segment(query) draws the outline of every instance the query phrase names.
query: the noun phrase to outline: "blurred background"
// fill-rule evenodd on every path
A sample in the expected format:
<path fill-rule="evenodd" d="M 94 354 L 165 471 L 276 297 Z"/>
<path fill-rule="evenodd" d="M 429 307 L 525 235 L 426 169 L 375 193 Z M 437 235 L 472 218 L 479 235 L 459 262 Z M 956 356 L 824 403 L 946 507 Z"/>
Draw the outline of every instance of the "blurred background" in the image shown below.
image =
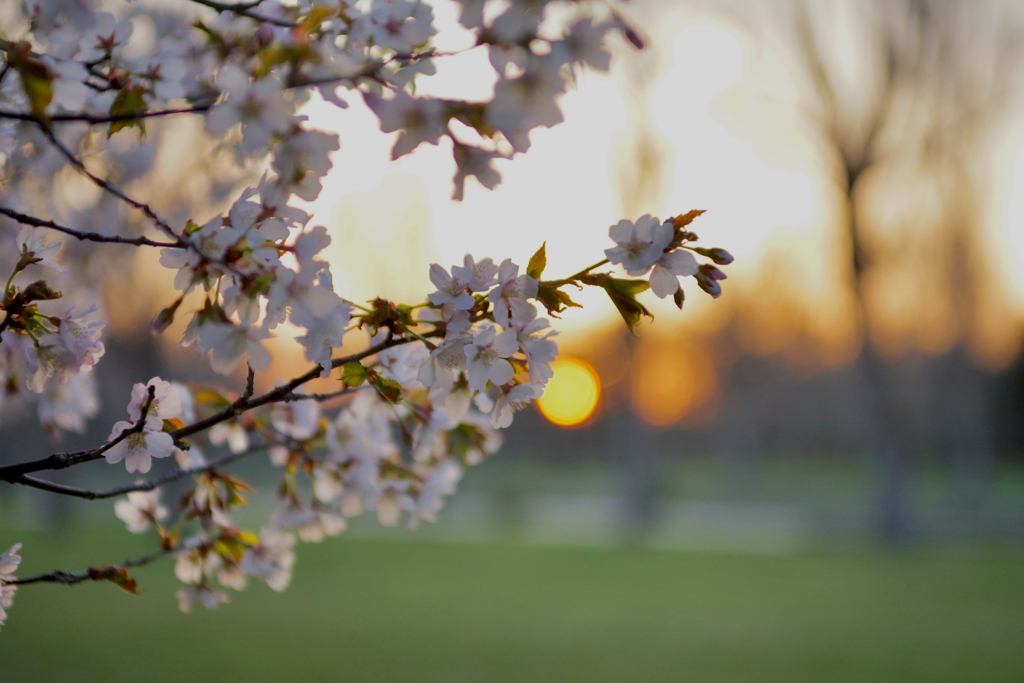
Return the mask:
<path fill-rule="evenodd" d="M 0 669 L 26 680 L 255 680 L 285 680 L 568 681 L 940 681 L 1024 679 L 1024 23 L 1024 5 L 996 0 L 836 0 L 813 2 L 637 0 L 626 8 L 649 45 L 642 53 L 615 39 L 612 72 L 581 74 L 562 102 L 565 124 L 533 133 L 530 153 L 500 167 L 505 182 L 493 193 L 473 184 L 462 203 L 451 202 L 451 148 L 425 147 L 395 163 L 387 160 L 392 142 L 357 98 L 345 112 L 312 101 L 305 110 L 314 125 L 339 131 L 343 145 L 313 211 L 331 233 L 336 290 L 357 302 L 377 295 L 414 303 L 430 290 L 427 266 L 459 263 L 465 252 L 523 263 L 546 239 L 549 275 L 567 274 L 599 259 L 617 219 L 708 210 L 693 226 L 703 242 L 734 253 L 722 298 L 714 302 L 689 284 L 684 311 L 650 297 L 657 320 L 632 338 L 600 293 L 583 292 L 558 324 L 562 354 L 545 401 L 517 415 L 499 456 L 470 471 L 435 526 L 414 532 L 359 521 L 339 539 L 300 548 L 293 586 L 282 596 L 254 586 L 216 613 L 177 614 L 169 566 L 140 569 L 141 597 L 124 596 L 108 586 L 22 589 L 0 640 Z M 192 351 L 176 348 L 174 328 L 153 346 L 146 323 L 169 299 L 169 276 L 152 277 L 156 255 L 139 251 L 128 276 L 111 279 L 111 340 L 99 373 L 105 407 L 92 433 L 61 445 L 95 444 L 122 415 L 132 383 L 154 375 L 205 380 Z M 146 547 L 114 521 L 110 503 L 69 501 L 7 487 L 0 489 L 0 546 L 23 539 L 24 573 L 114 561 Z M 433 95 L 490 93 L 485 56 L 474 51 L 448 60 L 419 90 Z M 2 426 L 7 460 L 49 447 L 28 420 Z M 275 343 L 273 374 L 285 378 L 306 364 L 288 339 Z M 98 463 L 69 473 L 63 481 L 92 485 L 118 476 Z M 272 498 L 271 468 L 253 462 L 237 468 Z M 437 2 L 442 37 L 454 25 L 455 9 Z M 453 28 L 439 48 L 462 48 L 466 36 Z M 248 511 L 257 526 L 274 502 L 269 498 Z"/>

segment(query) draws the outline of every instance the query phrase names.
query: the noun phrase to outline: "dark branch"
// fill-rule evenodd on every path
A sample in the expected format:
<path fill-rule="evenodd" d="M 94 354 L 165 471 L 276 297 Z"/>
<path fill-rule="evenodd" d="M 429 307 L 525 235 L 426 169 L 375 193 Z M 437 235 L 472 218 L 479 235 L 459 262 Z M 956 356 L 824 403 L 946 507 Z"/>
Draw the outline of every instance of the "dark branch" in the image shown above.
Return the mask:
<path fill-rule="evenodd" d="M 24 578 L 17 578 L 3 583 L 14 585 L 25 585 L 37 583 L 57 583 L 65 585 L 74 585 L 89 580 L 107 580 L 106 574 L 100 570 L 91 569 L 83 572 L 71 572 L 63 570 L 57 570 L 47 573 Z M 127 568 L 143 566 L 168 555 L 170 551 L 162 550 L 145 556 L 127 561 L 116 567 Z"/>
<path fill-rule="evenodd" d="M 117 437 L 95 449 L 70 453 L 54 454 L 42 459 L 8 466 L 0 467 L 0 481 L 6 481 L 12 483 L 25 474 L 32 472 L 44 470 L 57 470 L 62 469 L 101 458 L 110 449 L 132 435 L 140 432 L 144 429 L 146 418 L 154 397 L 155 388 L 151 385 L 148 389 L 148 396 L 142 407 L 139 420 L 131 427 L 123 430 Z"/>
<path fill-rule="evenodd" d="M 283 401 L 302 385 L 321 376 L 322 369 L 318 364 L 305 373 L 259 396 L 253 396 L 251 389 L 254 379 L 251 369 L 245 393 L 224 409 L 208 417 L 170 432 L 175 441 L 200 432 L 257 407 Z M 70 466 L 99 459 L 105 452 L 131 434 L 142 429 L 152 396 L 152 387 L 150 387 L 150 398 L 145 405 L 138 423 L 115 439 L 95 449 L 73 453 L 55 454 L 38 460 L 0 467 L 0 480 L 12 483 L 25 483 L 16 481 L 33 472 L 64 469 Z M 389 348 L 406 344 L 418 340 L 412 337 L 400 338 L 389 338 L 385 341 L 374 345 L 361 352 L 332 360 L 332 368 L 340 367 L 349 362 L 359 361 Z M 421 336 L 428 337 L 440 337 L 443 333 L 436 331 Z"/>
<path fill-rule="evenodd" d="M 307 372 L 259 396 L 249 398 L 241 397 L 230 405 L 215 414 L 172 432 L 171 435 L 176 439 L 197 433 L 254 408 L 273 403 L 281 402 L 295 390 L 304 384 L 321 376 L 322 369 L 318 364 Z M 363 351 L 346 357 L 332 359 L 332 368 L 338 368 L 349 362 L 358 361 L 391 347 L 405 344 L 417 340 L 409 336 L 408 338 L 390 338 Z M 442 336 L 440 332 L 432 332 L 422 336 L 433 337 Z"/>
<path fill-rule="evenodd" d="M 213 0 L 191 0 L 193 3 L 201 5 L 220 12 L 231 12 L 237 15 L 246 17 L 257 21 L 264 22 L 287 28 L 294 28 L 299 25 L 293 21 L 269 17 L 252 11 L 260 2 L 224 3 Z"/>
<path fill-rule="evenodd" d="M 43 122 L 37 122 L 41 129 L 51 143 L 72 166 L 99 187 L 131 206 L 141 211 L 162 231 L 177 242 L 176 247 L 186 249 L 196 254 L 206 261 L 215 263 L 241 278 L 245 278 L 245 274 L 241 272 L 233 265 L 213 259 L 206 255 L 199 246 L 175 233 L 169 224 L 158 216 L 149 205 L 132 198 L 107 180 L 100 177 L 88 170 L 80 159 L 58 139 L 50 127 Z"/>
<path fill-rule="evenodd" d="M 95 175 L 85 167 L 81 160 L 57 138 L 51 128 L 44 124 L 40 123 L 40 127 L 51 143 L 72 166 L 99 187 L 133 207 L 141 211 L 158 227 L 168 235 L 180 242 L 180 238 L 169 225 L 164 221 L 146 204 L 130 197 L 107 180 Z"/>
<path fill-rule="evenodd" d="M 108 236 L 80 231 L 57 224 L 52 221 L 23 214 L 8 208 L 0 206 L 0 213 L 20 223 L 34 227 L 45 227 L 68 235 L 80 240 L 107 243 L 117 243 L 138 246 L 166 247 L 170 248 L 181 247 L 178 243 L 155 241 L 145 237 L 131 238 L 116 236 Z"/>
<path fill-rule="evenodd" d="M 313 400 L 319 402 L 324 402 L 332 399 L 351 394 L 361 390 L 362 388 L 348 387 L 341 390 L 329 393 L 318 393 L 306 394 L 290 393 L 283 398 L 280 402 L 294 402 L 306 400 Z"/>
<path fill-rule="evenodd" d="M 265 450 L 270 444 L 265 444 L 239 453 L 231 453 L 205 465 L 186 469 L 177 469 L 153 480 L 126 485 L 106 490 L 99 491 L 67 486 L 34 478 L 27 475 L 21 477 L 12 482 L 58 494 L 90 500 L 111 498 L 137 491 L 150 491 L 163 485 L 190 476 L 215 470 L 239 459 Z"/>
<path fill-rule="evenodd" d="M 212 102 L 189 107 L 165 109 L 134 113 L 110 114 L 105 115 L 82 113 L 55 114 L 49 117 L 50 122 L 86 122 L 94 125 L 168 116 L 172 115 L 202 113 L 208 111 L 212 106 Z M 40 119 L 36 116 L 30 113 L 0 110 L 0 119 L 5 119 L 36 122 Z"/>

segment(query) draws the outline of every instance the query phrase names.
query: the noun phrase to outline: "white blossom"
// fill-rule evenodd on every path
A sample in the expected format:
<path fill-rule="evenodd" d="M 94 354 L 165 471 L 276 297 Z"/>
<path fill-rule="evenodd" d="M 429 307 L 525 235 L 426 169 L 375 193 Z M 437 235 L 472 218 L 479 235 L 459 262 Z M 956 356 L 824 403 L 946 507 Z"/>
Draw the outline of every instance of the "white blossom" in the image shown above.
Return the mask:
<path fill-rule="evenodd" d="M 366 96 L 367 103 L 380 120 L 382 132 L 389 133 L 400 131 L 391 152 L 392 159 L 397 159 L 412 151 L 422 143 L 437 145 L 440 138 L 445 132 L 447 120 L 444 114 L 444 103 L 438 100 L 427 98 L 414 98 L 403 91 L 399 91 L 390 99 L 384 99 L 372 94 Z"/>
<path fill-rule="evenodd" d="M 172 392 L 172 384 L 158 377 L 154 377 L 145 384 L 137 383 L 133 386 L 131 398 L 128 408 L 129 419 L 134 423 L 141 419 L 142 409 L 148 403 L 145 422 L 146 428 L 151 431 L 160 431 L 163 427 L 163 421 L 182 417 L 182 407 L 180 398 Z M 153 399 L 149 401 L 149 387 L 153 387 Z"/>
<path fill-rule="evenodd" d="M 127 498 L 115 502 L 115 513 L 117 517 L 126 523 L 128 530 L 132 533 L 142 533 L 148 530 L 153 522 L 162 522 L 169 514 L 168 509 L 160 503 L 160 490 L 157 488 L 150 491 L 133 491 L 128 493 Z"/>
<path fill-rule="evenodd" d="M 217 73 L 217 84 L 228 96 L 226 101 L 212 108 L 206 116 L 206 131 L 216 137 L 222 136 L 234 125 L 242 123 L 242 150 L 251 157 L 265 152 L 273 135 L 284 135 L 292 124 L 292 109 L 279 80 L 272 76 L 252 81 L 247 73 L 238 66 L 228 64 Z"/>
<path fill-rule="evenodd" d="M 46 243 L 47 231 L 29 226 L 23 226 L 17 236 L 17 243 L 22 255 L 31 258 L 33 262 L 61 273 L 66 271 L 51 258 L 59 251 L 63 243 L 61 242 Z"/>
<path fill-rule="evenodd" d="M 647 213 L 635 222 L 623 219 L 609 229 L 609 235 L 618 246 L 605 250 L 605 255 L 612 264 L 622 265 L 630 276 L 640 276 L 646 274 L 662 257 L 664 250 L 672 241 L 673 229 L 671 223 L 663 223 Z"/>
<path fill-rule="evenodd" d="M 413 513 L 416 509 L 416 504 L 413 498 L 408 493 L 411 483 L 408 479 L 398 480 L 386 479 L 377 488 L 366 495 L 365 504 L 368 509 L 377 511 L 379 523 L 384 526 L 396 526 L 400 520 L 400 515 L 402 511 Z"/>
<path fill-rule="evenodd" d="M 13 605 L 13 599 L 18 587 L 9 583 L 15 579 L 14 574 L 21 561 L 21 557 L 17 554 L 21 547 L 21 543 L 16 543 L 0 555 L 0 626 L 4 625 L 7 615 L 7 610 Z"/>
<path fill-rule="evenodd" d="M 180 610 L 186 613 L 190 612 L 193 602 L 198 601 L 205 607 L 212 610 L 218 608 L 220 604 L 225 603 L 229 601 L 228 596 L 223 592 L 214 590 L 206 586 L 192 586 L 185 589 L 180 589 L 176 594 Z"/>
<path fill-rule="evenodd" d="M 138 472 L 143 474 L 150 471 L 152 463 L 152 458 L 162 458 L 170 456 L 173 451 L 173 438 L 167 433 L 145 429 L 141 431 L 133 432 L 105 452 L 104 457 L 109 464 L 116 464 L 124 460 L 128 473 Z M 133 423 L 125 421 L 120 421 L 115 424 L 107 441 L 112 441 L 125 431 L 134 427 Z"/>
<path fill-rule="evenodd" d="M 463 279 L 457 271 L 450 274 L 437 263 L 430 265 L 429 278 L 438 290 L 428 295 L 429 301 L 436 306 L 451 304 L 456 310 L 468 310 L 475 305 L 475 299 L 469 291 L 469 279 Z"/>
<path fill-rule="evenodd" d="M 699 265 L 692 253 L 683 249 L 677 249 L 663 254 L 654 266 L 649 279 L 651 290 L 659 299 L 674 295 L 678 290 L 680 286 L 678 278 L 695 275 L 698 271 Z"/>
<path fill-rule="evenodd" d="M 522 324 L 532 319 L 536 314 L 534 307 L 526 299 L 537 296 L 538 288 L 538 282 L 527 274 L 519 275 L 519 266 L 512 263 L 510 259 L 506 259 L 499 265 L 497 277 L 498 286 L 488 294 L 488 299 L 494 306 L 494 318 L 496 322 L 506 328 Z"/>
<path fill-rule="evenodd" d="M 270 588 L 279 592 L 284 590 L 290 582 L 295 558 L 292 548 L 296 540 L 292 534 L 271 529 L 261 530 L 259 543 L 248 550 L 243 557 L 240 564 L 242 570 L 265 581 Z"/>
<path fill-rule="evenodd" d="M 511 425 L 513 418 L 513 413 L 521 410 L 527 406 L 531 400 L 538 397 L 543 392 L 539 386 L 532 384 L 518 384 L 508 388 L 502 386 L 493 408 L 490 418 L 491 426 L 495 428 L 506 428 Z"/>
<path fill-rule="evenodd" d="M 507 359 L 517 351 L 516 333 L 511 329 L 496 335 L 496 328 L 489 326 L 482 329 L 464 349 L 467 362 L 467 376 L 470 388 L 479 391 L 485 389 L 489 381 L 498 386 L 504 384 L 511 380 L 514 374 L 513 368 Z"/>
<path fill-rule="evenodd" d="M 216 372 L 226 375 L 231 373 L 239 363 L 245 358 L 254 371 L 262 372 L 266 370 L 270 362 L 270 354 L 260 343 L 269 336 L 269 332 L 263 328 L 255 327 L 243 320 L 240 324 L 217 322 L 199 325 L 199 339 L 203 349 L 210 351 L 210 365 Z"/>

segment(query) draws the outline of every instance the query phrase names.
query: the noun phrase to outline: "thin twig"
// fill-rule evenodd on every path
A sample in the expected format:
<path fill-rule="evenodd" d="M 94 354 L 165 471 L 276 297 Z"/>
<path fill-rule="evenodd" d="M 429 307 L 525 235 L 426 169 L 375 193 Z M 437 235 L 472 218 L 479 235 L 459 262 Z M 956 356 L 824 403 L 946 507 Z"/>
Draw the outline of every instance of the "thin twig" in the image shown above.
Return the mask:
<path fill-rule="evenodd" d="M 100 114 L 76 113 L 54 114 L 48 117 L 51 122 L 83 122 L 95 125 L 183 114 L 206 113 L 212 106 L 212 102 L 189 107 L 164 109 L 142 112 L 98 115 Z M 39 117 L 30 113 L 5 110 L 0 110 L 0 119 L 6 119 L 33 122 L 39 121 Z"/>
<path fill-rule="evenodd" d="M 89 580 L 107 580 L 106 576 L 102 569 L 91 569 L 83 572 L 71 572 L 63 570 L 59 570 L 24 578 L 16 578 L 10 581 L 5 581 L 4 584 L 19 585 L 25 585 L 37 583 L 57 583 L 65 585 L 74 585 Z M 139 558 L 128 560 L 114 567 L 127 568 L 143 566 L 168 555 L 172 551 L 162 550 Z"/>
<path fill-rule="evenodd" d="M 130 238 L 118 236 L 110 236 L 80 231 L 57 224 L 52 221 L 23 214 L 0 205 L 0 213 L 20 223 L 34 227 L 49 228 L 80 240 L 107 243 L 117 243 L 138 246 L 148 246 L 170 248 L 181 247 L 178 243 L 156 241 L 145 237 Z"/>
<path fill-rule="evenodd" d="M 280 19 L 266 16 L 252 11 L 252 9 L 258 6 L 261 2 L 226 3 L 218 2 L 214 0 L 191 0 L 193 3 L 201 5 L 220 12 L 231 12 L 237 15 L 246 17 L 257 21 L 269 23 L 278 26 L 286 28 L 294 28 L 298 26 L 296 22 L 285 19 Z"/>
<path fill-rule="evenodd" d="M 132 435 L 139 433 L 144 429 L 146 418 L 154 397 L 155 386 L 149 385 L 147 398 L 141 409 L 139 420 L 131 427 L 123 430 L 118 436 L 99 447 L 91 450 L 68 453 L 54 454 L 42 459 L 8 466 L 0 467 L 0 480 L 12 483 L 23 475 L 34 471 L 64 469 L 82 463 L 87 462 L 101 458 L 110 449 Z"/>
<path fill-rule="evenodd" d="M 265 444 L 237 453 L 231 453 L 205 465 L 184 469 L 177 469 L 153 480 L 121 486 L 106 490 L 98 491 L 68 486 L 35 478 L 25 475 L 11 482 L 58 494 L 90 500 L 105 499 L 115 497 L 137 491 L 150 491 L 168 483 L 197 474 L 213 471 L 244 457 L 266 450 L 271 444 Z"/>
<path fill-rule="evenodd" d="M 343 396 L 358 392 L 364 387 L 347 387 L 344 389 L 329 393 L 318 393 L 304 394 L 290 393 L 283 398 L 280 402 L 286 403 L 307 400 L 313 400 L 319 402 L 325 402 Z"/>
<path fill-rule="evenodd" d="M 219 412 L 169 433 L 175 441 L 200 432 L 255 408 L 282 401 L 296 389 L 306 383 L 321 376 L 322 369 L 318 364 L 305 373 L 259 396 L 243 395 Z M 139 422 L 112 441 L 95 449 L 63 454 L 56 454 L 37 460 L 0 467 L 0 481 L 13 482 L 27 474 L 45 470 L 56 470 L 99 459 L 108 450 L 132 433 L 141 430 L 149 403 L 147 402 Z M 349 362 L 358 361 L 391 347 L 403 345 L 417 340 L 413 338 L 393 338 L 389 336 L 387 340 L 368 348 L 361 352 L 332 360 L 331 368 L 341 367 Z M 441 337 L 441 332 L 430 332 L 426 337 Z M 247 391 L 253 382 L 247 380 Z"/>
<path fill-rule="evenodd" d="M 240 278 L 245 278 L 246 274 L 242 272 L 236 267 L 223 261 L 213 259 L 203 252 L 198 245 L 178 235 L 167 222 L 160 218 L 148 204 L 133 199 L 109 181 L 94 174 L 86 168 L 83 162 L 57 138 L 52 129 L 45 122 L 37 121 L 41 129 L 51 143 L 72 166 L 99 187 L 131 206 L 141 211 L 162 231 L 177 242 L 176 247 L 189 250 L 196 254 L 205 261 L 216 264 L 224 268 Z"/>
<path fill-rule="evenodd" d="M 167 223 L 162 219 L 146 204 L 130 197 L 107 180 L 92 173 L 77 156 L 58 139 L 50 127 L 40 122 L 40 128 L 51 143 L 72 166 L 99 187 L 133 207 L 141 211 L 158 227 L 167 234 L 180 242 L 181 239 Z"/>

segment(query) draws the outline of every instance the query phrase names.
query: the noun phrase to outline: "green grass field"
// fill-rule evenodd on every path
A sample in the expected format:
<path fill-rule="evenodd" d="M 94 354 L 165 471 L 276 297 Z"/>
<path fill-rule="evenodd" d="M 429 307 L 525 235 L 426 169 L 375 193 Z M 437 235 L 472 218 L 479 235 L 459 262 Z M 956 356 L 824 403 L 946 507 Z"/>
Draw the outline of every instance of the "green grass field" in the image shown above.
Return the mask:
<path fill-rule="evenodd" d="M 147 681 L 419 681 L 423 682 L 664 681 L 866 681 L 1024 681 L 1024 553 L 1014 549 L 780 556 L 701 554 L 635 549 L 590 549 L 341 539 L 300 547 L 294 582 L 284 595 L 255 584 L 216 612 L 179 613 L 172 596 L 177 587 L 168 561 L 136 571 L 146 594 L 132 597 L 109 585 L 23 587 L 0 637 L 0 681 Z M 118 530 L 70 532 L 61 536 L 17 532 L 25 544 L 22 576 L 58 566 L 76 567 L 110 560 L 143 548 L 142 541 Z"/>

